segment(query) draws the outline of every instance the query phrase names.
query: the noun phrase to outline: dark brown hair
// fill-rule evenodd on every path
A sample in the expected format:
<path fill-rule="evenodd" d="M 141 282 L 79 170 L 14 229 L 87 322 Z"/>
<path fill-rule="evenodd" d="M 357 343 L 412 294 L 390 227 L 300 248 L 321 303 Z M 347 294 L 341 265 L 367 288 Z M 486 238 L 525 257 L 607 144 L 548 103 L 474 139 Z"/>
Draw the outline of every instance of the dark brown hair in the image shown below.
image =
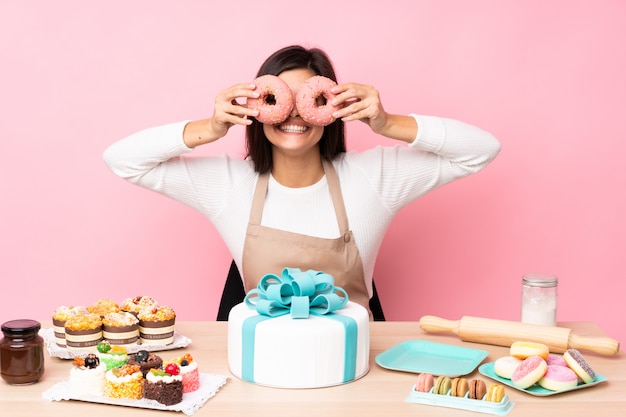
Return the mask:
<path fill-rule="evenodd" d="M 324 51 L 317 48 L 307 49 L 297 44 L 280 49 L 267 58 L 258 71 L 257 76 L 269 74 L 278 76 L 281 72 L 297 69 L 309 69 L 317 75 L 321 75 L 331 79 L 337 83 L 337 79 L 331 61 Z M 272 166 L 272 146 L 263 131 L 263 124 L 252 118 L 252 124 L 246 127 L 246 141 L 247 155 L 253 161 L 256 172 L 263 173 L 269 171 Z M 319 143 L 320 153 L 323 158 L 330 161 L 339 154 L 345 152 L 344 124 L 342 120 L 337 120 L 325 127 Z"/>

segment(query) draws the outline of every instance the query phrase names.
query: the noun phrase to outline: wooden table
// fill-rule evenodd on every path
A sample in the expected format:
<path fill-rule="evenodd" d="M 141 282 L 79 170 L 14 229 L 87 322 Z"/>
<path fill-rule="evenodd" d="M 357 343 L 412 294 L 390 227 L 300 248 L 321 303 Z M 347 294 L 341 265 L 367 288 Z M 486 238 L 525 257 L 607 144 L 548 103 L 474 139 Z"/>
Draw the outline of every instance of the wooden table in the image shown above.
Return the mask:
<path fill-rule="evenodd" d="M 375 322 L 371 324 L 370 372 L 360 380 L 337 387 L 305 390 L 294 390 L 267 388 L 241 381 L 230 374 L 227 362 L 227 330 L 225 322 L 177 322 L 177 332 L 192 338 L 192 344 L 185 348 L 199 362 L 201 372 L 223 374 L 229 377 L 225 386 L 199 410 L 196 416 L 276 417 L 281 416 L 315 417 L 348 416 L 445 416 L 490 415 L 459 410 L 404 402 L 416 379 L 416 374 L 386 370 L 377 365 L 374 359 L 376 355 L 403 341 L 418 339 L 488 350 L 490 354 L 485 361 L 489 362 L 508 354 L 508 348 L 463 342 L 453 335 L 436 335 L 422 332 L 416 322 Z M 516 404 L 508 416 L 626 416 L 626 357 L 623 353 L 616 356 L 607 357 L 587 352 L 583 352 L 595 371 L 607 377 L 608 381 L 586 389 L 545 397 L 536 397 L 507 387 L 506 393 Z M 42 393 L 56 383 L 67 379 L 71 365 L 70 361 L 46 356 L 46 368 L 44 377 L 40 382 L 27 386 L 12 386 L 0 381 L 0 408 L 2 416 L 65 416 L 151 416 L 159 415 L 185 416 L 181 413 L 121 407 L 73 401 L 59 401 L 49 402 L 42 400 Z M 569 322 L 559 324 L 582 336 L 604 336 L 601 330 L 593 323 Z M 180 355 L 180 350 L 161 354 L 165 358 Z M 470 377 L 482 378 L 488 383 L 489 379 L 475 371 Z M 44 329 L 51 323 L 43 322 Z"/>

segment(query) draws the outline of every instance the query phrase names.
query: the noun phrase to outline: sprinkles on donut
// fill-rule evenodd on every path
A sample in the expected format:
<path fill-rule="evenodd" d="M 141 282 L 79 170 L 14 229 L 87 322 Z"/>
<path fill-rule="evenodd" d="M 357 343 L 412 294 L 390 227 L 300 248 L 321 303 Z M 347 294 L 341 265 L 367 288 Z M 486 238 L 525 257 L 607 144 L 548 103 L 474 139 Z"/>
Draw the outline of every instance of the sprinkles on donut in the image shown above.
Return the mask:
<path fill-rule="evenodd" d="M 294 101 L 292 93 L 288 85 L 278 77 L 270 74 L 257 77 L 254 82 L 260 95 L 258 98 L 251 98 L 247 99 L 247 107 L 251 109 L 255 109 L 260 112 L 256 118 L 260 123 L 275 124 L 283 122 L 290 114 L 294 106 Z"/>
<path fill-rule="evenodd" d="M 330 90 L 337 84 L 332 80 L 323 76 L 314 76 L 306 81 L 297 94 L 296 99 L 296 106 L 299 114 L 305 122 L 314 125 L 321 126 L 325 126 L 335 121 L 335 119 L 332 115 L 339 107 L 332 105 L 330 101 L 336 97 Z M 318 104 L 318 99 L 324 97 L 324 104 Z"/>

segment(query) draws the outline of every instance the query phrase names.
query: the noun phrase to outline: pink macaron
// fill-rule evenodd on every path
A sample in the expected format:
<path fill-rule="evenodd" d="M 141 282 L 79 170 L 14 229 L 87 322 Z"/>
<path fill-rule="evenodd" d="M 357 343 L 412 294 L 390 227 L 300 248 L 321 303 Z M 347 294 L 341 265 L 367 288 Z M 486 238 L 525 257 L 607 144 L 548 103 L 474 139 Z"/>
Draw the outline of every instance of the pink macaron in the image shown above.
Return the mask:
<path fill-rule="evenodd" d="M 434 384 L 434 378 L 432 374 L 428 373 L 422 373 L 418 375 L 415 387 L 416 392 L 430 392 Z"/>
<path fill-rule="evenodd" d="M 544 388 L 553 391 L 559 391 L 576 387 L 578 383 L 578 378 L 575 372 L 566 366 L 554 365 L 548 365 L 546 372 L 542 378 L 538 382 L 539 385 Z"/>
<path fill-rule="evenodd" d="M 521 362 L 512 375 L 511 380 L 514 385 L 520 388 L 525 389 L 537 383 L 544 375 L 547 369 L 547 363 L 541 356 L 530 356 Z"/>

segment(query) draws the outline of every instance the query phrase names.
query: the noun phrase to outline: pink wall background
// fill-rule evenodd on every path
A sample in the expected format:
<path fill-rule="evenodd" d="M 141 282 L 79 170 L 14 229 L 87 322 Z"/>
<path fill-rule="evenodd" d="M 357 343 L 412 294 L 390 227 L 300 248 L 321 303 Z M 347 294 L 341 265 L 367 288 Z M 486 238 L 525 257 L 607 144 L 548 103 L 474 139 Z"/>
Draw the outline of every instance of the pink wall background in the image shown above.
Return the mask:
<path fill-rule="evenodd" d="M 375 84 L 386 108 L 390 112 L 434 114 L 468 121 L 494 133 L 504 145 L 499 158 L 482 173 L 443 188 L 408 207 L 393 222 L 380 253 L 375 278 L 389 320 L 417 320 L 426 313 L 457 319 L 464 315 L 519 319 L 521 275 L 538 270 L 560 276 L 558 320 L 592 320 L 613 337 L 626 341 L 624 322 L 626 206 L 626 106 L 625 3 L 620 1 L 396 1 L 346 1 L 339 11 L 336 1 L 298 2 L 113 1 L 101 2 L 62 1 L 0 2 L 0 155 L 0 235 L 1 321 L 24 316 L 45 319 L 60 304 L 88 304 L 99 298 L 117 299 L 146 293 L 175 308 L 181 320 L 213 320 L 231 257 L 210 223 L 191 209 L 120 180 L 107 170 L 100 157 L 107 145 L 137 130 L 157 124 L 211 116 L 214 96 L 229 85 L 251 80 L 264 58 L 276 49 L 292 43 L 323 47 L 333 58 L 340 80 Z M 234 128 L 225 139 L 199 152 L 242 154 L 243 129 Z M 349 147 L 360 149 L 389 141 L 372 136 L 361 123 L 348 125 Z"/>

